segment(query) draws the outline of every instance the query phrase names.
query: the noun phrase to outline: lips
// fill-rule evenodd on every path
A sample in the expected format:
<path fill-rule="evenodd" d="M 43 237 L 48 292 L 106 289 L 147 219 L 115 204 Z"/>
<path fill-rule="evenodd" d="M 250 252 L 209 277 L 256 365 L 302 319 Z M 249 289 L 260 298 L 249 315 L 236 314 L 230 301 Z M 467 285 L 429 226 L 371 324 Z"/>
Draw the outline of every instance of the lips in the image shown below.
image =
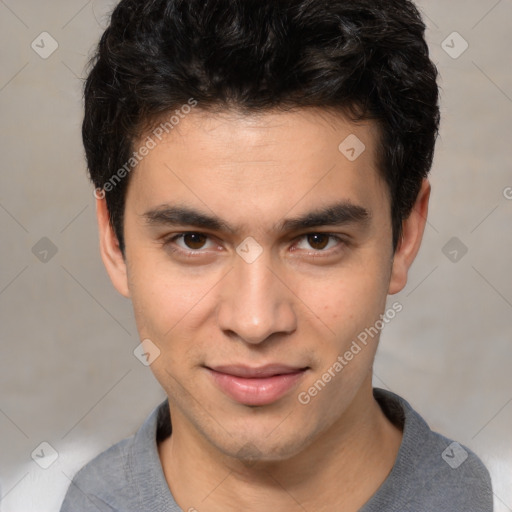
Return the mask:
<path fill-rule="evenodd" d="M 249 367 L 242 365 L 230 365 L 210 367 L 206 368 L 215 385 L 226 395 L 237 402 L 242 404 L 255 406 L 268 405 L 277 401 L 289 392 L 301 380 L 309 367 L 293 367 L 288 365 L 270 364 L 259 367 Z"/>
<path fill-rule="evenodd" d="M 210 367 L 211 370 L 233 376 L 247 378 L 263 378 L 294 373 L 306 369 L 303 367 L 294 367 L 286 365 L 274 364 L 271 364 L 260 367 L 255 367 L 253 368 L 241 365 L 220 366 Z"/>

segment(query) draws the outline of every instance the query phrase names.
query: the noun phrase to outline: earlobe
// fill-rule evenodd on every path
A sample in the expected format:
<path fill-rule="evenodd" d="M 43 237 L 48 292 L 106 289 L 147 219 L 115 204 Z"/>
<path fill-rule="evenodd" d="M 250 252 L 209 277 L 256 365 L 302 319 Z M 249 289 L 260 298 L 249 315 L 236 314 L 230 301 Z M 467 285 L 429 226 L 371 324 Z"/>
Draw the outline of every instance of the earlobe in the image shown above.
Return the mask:
<path fill-rule="evenodd" d="M 411 213 L 408 218 L 403 221 L 402 226 L 402 236 L 394 255 L 391 276 L 388 293 L 395 294 L 401 291 L 405 286 L 407 282 L 408 271 L 414 260 L 419 250 L 422 240 L 428 212 L 428 205 L 431 189 L 430 184 L 427 179 L 423 179 L 422 185 Z"/>
<path fill-rule="evenodd" d="M 105 198 L 96 198 L 96 211 L 98 224 L 100 244 L 100 251 L 103 262 L 111 280 L 117 291 L 122 295 L 128 298 L 130 295 L 128 284 L 126 263 L 119 246 L 118 240 L 110 223 L 109 215 Z"/>

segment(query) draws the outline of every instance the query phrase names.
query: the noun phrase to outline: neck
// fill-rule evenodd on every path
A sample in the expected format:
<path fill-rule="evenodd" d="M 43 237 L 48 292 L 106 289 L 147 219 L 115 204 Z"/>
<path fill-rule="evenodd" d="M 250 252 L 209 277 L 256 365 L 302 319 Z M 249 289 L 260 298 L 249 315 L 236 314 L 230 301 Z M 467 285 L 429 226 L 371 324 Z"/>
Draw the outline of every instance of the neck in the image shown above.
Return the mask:
<path fill-rule="evenodd" d="M 247 463 L 222 454 L 206 441 L 198 442 L 197 438 L 188 434 L 189 428 L 176 429 L 173 415 L 173 434 L 158 446 L 165 476 L 175 500 L 183 510 L 203 512 L 227 512 L 245 510 L 252 512 L 283 512 L 311 510 L 326 511 L 342 507 L 345 512 L 357 511 L 367 502 L 385 480 L 392 468 L 401 443 L 402 433 L 386 417 L 373 397 L 371 382 L 361 388 L 348 409 L 338 421 L 304 450 L 290 459 L 276 462 L 261 462 Z"/>

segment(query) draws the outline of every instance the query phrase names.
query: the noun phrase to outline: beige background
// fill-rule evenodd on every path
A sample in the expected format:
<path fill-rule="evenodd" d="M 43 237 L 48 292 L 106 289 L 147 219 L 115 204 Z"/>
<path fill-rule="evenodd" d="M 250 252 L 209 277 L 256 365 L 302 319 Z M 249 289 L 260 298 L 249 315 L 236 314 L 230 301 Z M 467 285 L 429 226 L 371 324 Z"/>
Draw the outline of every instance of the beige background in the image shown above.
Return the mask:
<path fill-rule="evenodd" d="M 81 80 L 87 56 L 100 35 L 111 2 L 75 0 L 0 0 L 0 119 L 1 141 L 0 211 L 1 248 L 0 271 L 0 472 L 1 512 L 57 511 L 70 478 L 88 459 L 122 438 L 132 434 L 164 395 L 150 373 L 133 355 L 138 339 L 129 302 L 117 295 L 109 282 L 99 256 L 92 189 L 87 180 L 80 135 L 81 113 Z M 512 280 L 511 276 L 512 226 L 512 106 L 511 33 L 512 0 L 425 0 L 420 3 L 429 25 L 428 40 L 441 74 L 443 126 L 431 179 L 433 188 L 429 223 L 421 253 L 414 265 L 407 288 L 397 298 L 405 308 L 384 332 L 375 367 L 375 384 L 404 395 L 435 429 L 471 447 L 488 466 L 494 479 L 496 511 L 512 511 Z M 33 451 L 45 440 L 59 453 L 56 462 L 45 471 L 30 458 Z M 43 60 L 30 45 L 45 30 L 58 42 L 58 50 Z M 43 263 L 32 251 L 43 257 L 49 241 L 38 242 L 46 236 L 58 250 Z M 456 60 L 442 48 L 443 40 L 452 54 L 461 52 L 463 41 L 452 33 L 456 30 L 470 46 Z M 451 238 L 457 237 L 459 246 L 442 250 Z M 459 260 L 453 263 L 447 256 L 456 247 Z M 461 243 L 469 250 L 462 258 Z M 46 38 L 45 51 L 52 47 Z"/>

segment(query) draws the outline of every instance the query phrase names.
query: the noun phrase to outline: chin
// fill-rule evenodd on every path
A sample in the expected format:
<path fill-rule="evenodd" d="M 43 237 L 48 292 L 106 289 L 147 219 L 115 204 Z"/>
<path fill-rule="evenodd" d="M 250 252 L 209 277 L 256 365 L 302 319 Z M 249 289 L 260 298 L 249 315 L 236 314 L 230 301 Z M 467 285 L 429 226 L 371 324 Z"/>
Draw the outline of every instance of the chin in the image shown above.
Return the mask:
<path fill-rule="evenodd" d="M 269 436 L 268 434 L 254 435 L 247 434 L 242 437 L 225 439 L 214 443 L 219 451 L 230 457 L 248 465 L 253 466 L 258 463 L 276 463 L 289 460 L 299 454 L 308 447 L 314 439 L 314 434 L 304 437 L 302 429 L 298 428 L 294 424 L 294 429 L 287 433 L 283 433 L 279 436 Z M 227 443 L 221 441 L 228 441 Z"/>

